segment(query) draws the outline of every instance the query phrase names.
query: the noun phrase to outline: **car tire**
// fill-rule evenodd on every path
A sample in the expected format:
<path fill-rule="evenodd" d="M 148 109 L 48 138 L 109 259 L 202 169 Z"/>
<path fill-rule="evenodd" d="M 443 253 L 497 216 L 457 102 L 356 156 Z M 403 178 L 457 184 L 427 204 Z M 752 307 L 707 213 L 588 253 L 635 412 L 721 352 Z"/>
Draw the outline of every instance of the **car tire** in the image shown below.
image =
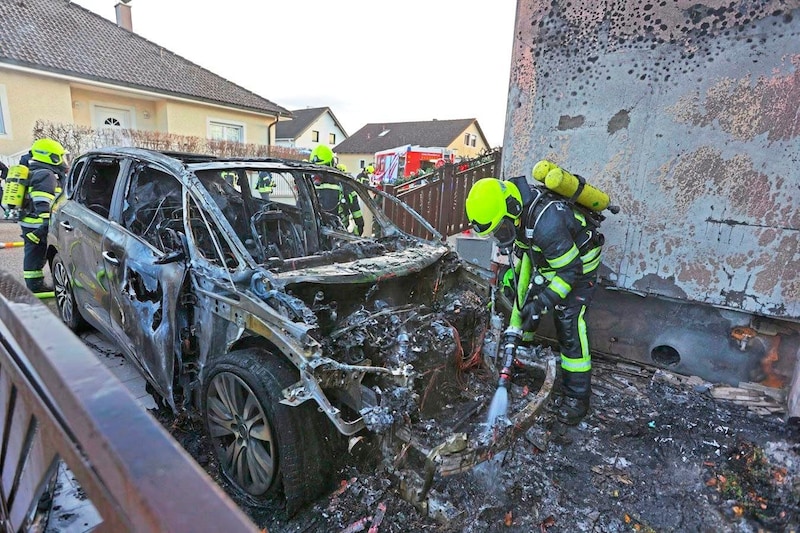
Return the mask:
<path fill-rule="evenodd" d="M 252 505 L 262 505 L 282 492 L 286 502 L 286 515 L 292 516 L 306 503 L 319 496 L 333 478 L 326 465 L 332 464 L 325 441 L 318 431 L 331 423 L 316 412 L 314 401 L 295 407 L 280 404 L 283 389 L 297 381 L 297 372 L 287 360 L 263 350 L 250 348 L 232 352 L 210 361 L 202 389 L 202 410 L 204 421 L 222 476 L 230 483 L 236 494 Z"/>
<path fill-rule="evenodd" d="M 67 268 L 59 254 L 55 254 L 51 263 L 51 269 L 53 280 L 53 288 L 55 295 L 56 304 L 60 318 L 72 331 L 77 333 L 84 329 L 87 324 L 79 312 L 75 299 L 71 281 L 68 273 Z"/>

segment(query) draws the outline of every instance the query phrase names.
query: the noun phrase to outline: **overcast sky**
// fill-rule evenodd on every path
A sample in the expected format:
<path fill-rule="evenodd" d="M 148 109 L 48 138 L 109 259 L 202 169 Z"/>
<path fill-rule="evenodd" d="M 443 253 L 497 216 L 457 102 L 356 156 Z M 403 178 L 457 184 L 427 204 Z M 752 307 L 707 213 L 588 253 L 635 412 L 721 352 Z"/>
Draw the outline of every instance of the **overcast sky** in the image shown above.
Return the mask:
<path fill-rule="evenodd" d="M 214 1 L 178 0 L 131 0 L 134 32 L 237 84 L 288 109 L 329 106 L 349 135 L 368 123 L 476 118 L 491 146 L 502 146 L 508 87 L 516 0 L 405 0 L 399 3 L 382 0 L 238 0 Z M 77 4 L 115 21 L 115 0 L 74 0 Z"/>

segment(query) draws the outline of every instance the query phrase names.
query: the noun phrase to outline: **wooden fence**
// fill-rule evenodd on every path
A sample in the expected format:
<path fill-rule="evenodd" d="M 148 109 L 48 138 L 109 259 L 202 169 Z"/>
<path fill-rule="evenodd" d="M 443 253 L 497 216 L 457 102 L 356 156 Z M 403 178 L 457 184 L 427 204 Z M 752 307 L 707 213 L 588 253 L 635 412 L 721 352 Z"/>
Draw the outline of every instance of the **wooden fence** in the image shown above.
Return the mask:
<path fill-rule="evenodd" d="M 150 416 L 127 389 L 60 320 L 7 272 L 0 271 L 0 461 L 0 533 L 37 530 L 32 521 L 61 462 L 66 464 L 102 521 L 93 531 L 102 532 L 254 532 L 258 529 L 154 418 Z"/>
<path fill-rule="evenodd" d="M 396 185 L 386 185 L 385 190 L 407 204 L 426 219 L 439 233 L 446 237 L 459 233 L 469 227 L 464 208 L 467 195 L 472 185 L 478 180 L 485 177 L 499 177 L 501 158 L 501 150 L 497 149 L 477 158 L 456 164 L 447 164 L 430 174 Z M 384 208 L 389 217 L 403 230 L 421 237 L 431 237 L 430 233 L 417 223 L 406 212 L 390 202 L 384 202 Z"/>

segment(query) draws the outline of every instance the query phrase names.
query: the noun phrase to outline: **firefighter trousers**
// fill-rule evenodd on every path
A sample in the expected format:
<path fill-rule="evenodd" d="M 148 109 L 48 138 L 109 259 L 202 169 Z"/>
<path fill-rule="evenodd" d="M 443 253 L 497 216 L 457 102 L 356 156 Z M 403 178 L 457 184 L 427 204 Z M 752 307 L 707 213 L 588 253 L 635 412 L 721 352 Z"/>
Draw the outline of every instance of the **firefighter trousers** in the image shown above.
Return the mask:
<path fill-rule="evenodd" d="M 591 359 L 590 348 L 585 318 L 585 314 L 591 302 L 595 288 L 595 281 L 586 281 L 577 283 L 562 304 L 556 306 L 553 315 L 555 328 L 560 351 L 562 375 L 562 388 L 564 395 L 575 398 L 584 399 L 589 399 L 591 392 Z"/>
<path fill-rule="evenodd" d="M 44 275 L 43 270 L 46 260 L 47 246 L 46 239 L 38 244 L 32 242 L 23 235 L 24 246 L 23 269 L 23 275 L 27 287 L 32 290 L 41 288 L 44 284 Z"/>

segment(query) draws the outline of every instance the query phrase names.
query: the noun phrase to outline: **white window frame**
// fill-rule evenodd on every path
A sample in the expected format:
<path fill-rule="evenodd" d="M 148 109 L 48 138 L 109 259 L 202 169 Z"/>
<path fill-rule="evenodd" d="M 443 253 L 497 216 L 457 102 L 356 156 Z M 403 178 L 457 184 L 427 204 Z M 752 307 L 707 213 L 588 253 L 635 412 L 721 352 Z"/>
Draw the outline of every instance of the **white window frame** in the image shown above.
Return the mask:
<path fill-rule="evenodd" d="M 2 119 L 3 129 L 0 133 L 0 138 L 9 139 L 12 137 L 11 122 L 10 112 L 6 89 L 5 85 L 0 84 L 0 112 L 2 115 Z"/>
<path fill-rule="evenodd" d="M 245 143 L 247 138 L 246 123 L 235 121 L 228 119 L 213 118 L 209 117 L 207 120 L 207 138 L 211 140 L 227 140 L 225 139 L 215 139 L 212 135 L 212 126 L 216 125 L 226 127 L 237 128 L 241 133 L 240 143 Z"/>

